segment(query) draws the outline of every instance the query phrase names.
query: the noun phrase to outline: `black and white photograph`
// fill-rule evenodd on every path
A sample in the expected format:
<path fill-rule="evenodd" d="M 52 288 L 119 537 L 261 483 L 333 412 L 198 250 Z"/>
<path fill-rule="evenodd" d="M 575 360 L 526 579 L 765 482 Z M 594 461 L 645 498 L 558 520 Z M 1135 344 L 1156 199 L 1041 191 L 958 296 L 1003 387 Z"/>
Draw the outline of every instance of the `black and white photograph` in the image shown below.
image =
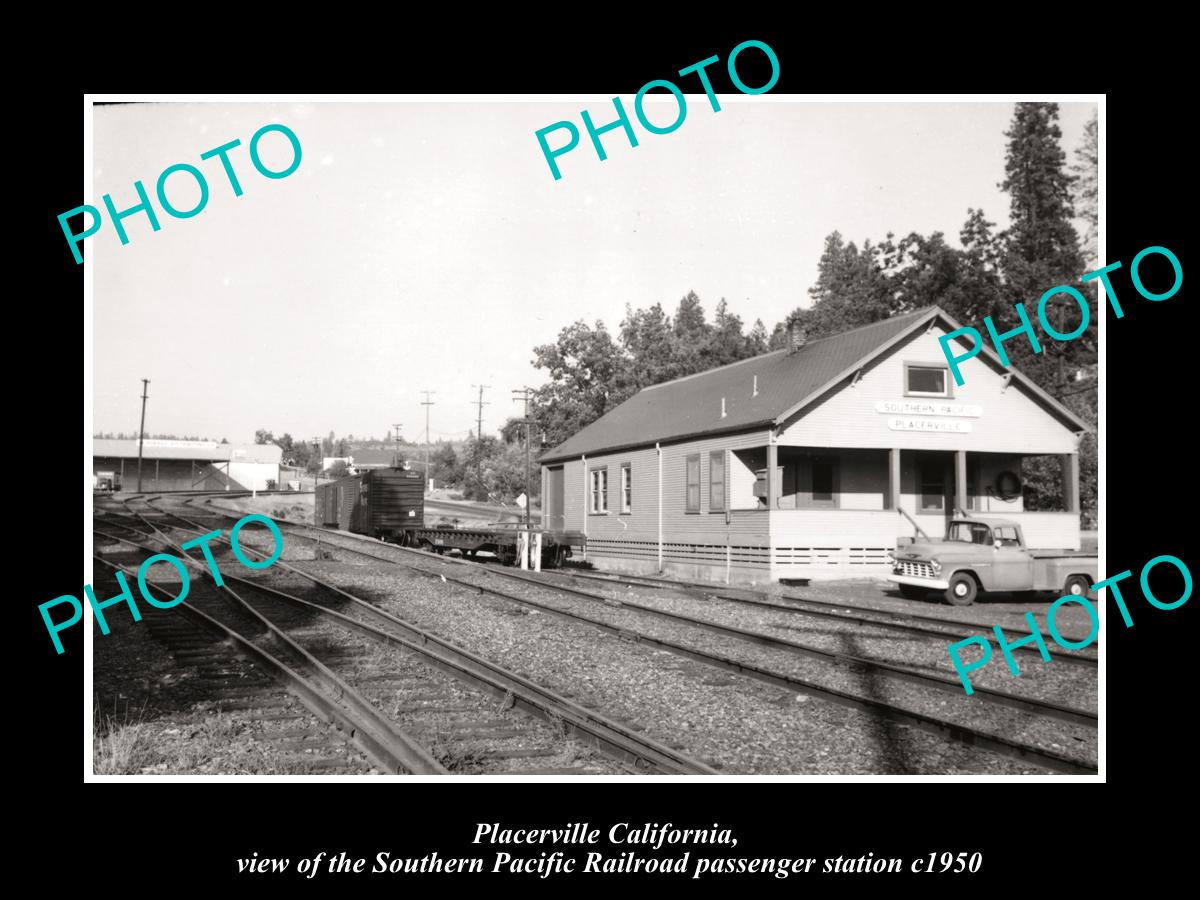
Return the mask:
<path fill-rule="evenodd" d="M 92 106 L 88 205 L 62 218 L 64 264 L 86 265 L 93 578 L 88 595 L 43 608 L 47 644 L 85 628 L 91 779 L 502 779 L 1099 777 L 1101 517 L 1100 345 L 1102 240 L 1103 98 L 797 96 L 725 84 L 706 94 L 693 74 L 633 98 L 298 98 L 106 97 Z M 1147 289 L 1165 291 L 1173 258 L 1158 253 L 1140 263 Z"/>

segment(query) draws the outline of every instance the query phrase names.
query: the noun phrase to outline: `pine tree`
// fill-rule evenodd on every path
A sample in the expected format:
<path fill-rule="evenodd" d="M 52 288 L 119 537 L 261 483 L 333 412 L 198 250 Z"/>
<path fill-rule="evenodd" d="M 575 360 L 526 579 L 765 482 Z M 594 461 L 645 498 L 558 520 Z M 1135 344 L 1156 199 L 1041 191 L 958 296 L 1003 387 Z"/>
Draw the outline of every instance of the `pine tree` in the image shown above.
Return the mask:
<path fill-rule="evenodd" d="M 1071 168 L 1075 178 L 1073 197 L 1076 214 L 1086 222 L 1081 244 L 1085 264 L 1091 269 L 1099 267 L 1098 250 L 1098 126 L 1097 115 L 1094 111 L 1090 120 L 1086 123 L 1080 143 L 1075 150 L 1075 161 Z"/>
<path fill-rule="evenodd" d="M 1010 196 L 1010 227 L 1001 238 L 1000 268 L 1003 279 L 1001 317 L 997 317 L 998 330 L 1003 332 L 1019 325 L 1014 305 L 1023 301 L 1043 349 L 1036 354 L 1022 334 L 1005 344 L 1005 349 L 1014 365 L 1090 423 L 1096 423 L 1096 393 L 1087 382 L 1097 363 L 1097 313 L 1091 314 L 1087 330 L 1075 340 L 1053 341 L 1038 325 L 1036 309 L 1043 293 L 1059 285 L 1077 286 L 1086 266 L 1073 223 L 1072 195 L 1077 179 L 1067 171 L 1056 104 L 1019 103 L 1007 136 L 1006 178 L 1000 185 Z M 1030 509 L 1057 505 L 1062 498 L 1056 461 L 1037 457 L 1026 460 L 1023 472 Z M 1047 304 L 1046 319 L 1058 333 L 1070 333 L 1077 327 L 1081 313 L 1074 300 L 1060 293 Z M 1096 472 L 1086 464 L 1081 467 L 1081 499 L 1085 523 L 1094 518 L 1097 491 Z M 1094 435 L 1088 434 L 1080 446 L 1081 459 L 1095 454 Z"/>
<path fill-rule="evenodd" d="M 887 318 L 898 311 L 894 294 L 883 270 L 880 249 L 867 240 L 860 251 L 853 242 L 845 244 L 839 232 L 834 231 L 826 239 L 825 247 L 819 263 L 817 282 L 807 291 L 814 301 L 805 324 L 809 339 L 824 337 Z"/>
<path fill-rule="evenodd" d="M 1070 193 L 1075 179 L 1067 172 L 1058 119 L 1058 105 L 1051 103 L 1018 103 L 1007 136 L 1006 178 L 999 186 L 1010 195 L 1010 226 L 1004 236 L 1002 265 L 1007 297 L 1002 331 L 1020 325 L 1014 306 L 1023 302 L 1031 320 L 1036 319 L 1036 307 L 1043 293 L 1057 285 L 1075 285 L 1084 270 L 1077 234 L 1071 222 L 1074 215 Z M 1044 351 L 1037 355 L 1023 336 L 1006 343 L 1004 348 L 1014 363 L 1043 387 L 1061 393 L 1076 367 L 1095 357 L 1095 319 L 1093 315 L 1088 334 L 1069 342 L 1058 342 L 1039 334 Z M 1060 294 L 1047 305 L 1047 319 L 1060 334 L 1073 331 L 1079 315 L 1075 302 Z"/>
<path fill-rule="evenodd" d="M 703 370 L 702 354 L 711 333 L 700 299 L 693 291 L 689 291 L 680 301 L 673 319 L 672 362 L 673 378 Z"/>

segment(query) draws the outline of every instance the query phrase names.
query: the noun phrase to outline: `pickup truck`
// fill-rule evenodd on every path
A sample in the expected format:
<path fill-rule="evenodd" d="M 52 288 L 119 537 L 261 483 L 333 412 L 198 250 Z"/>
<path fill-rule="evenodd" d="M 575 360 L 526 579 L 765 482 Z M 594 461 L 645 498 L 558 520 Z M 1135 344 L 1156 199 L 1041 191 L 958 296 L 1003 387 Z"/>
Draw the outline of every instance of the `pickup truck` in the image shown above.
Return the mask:
<path fill-rule="evenodd" d="M 959 606 L 971 605 L 980 591 L 1024 592 L 1029 591 L 1061 591 L 1062 595 L 1086 596 L 1097 579 L 1098 566 L 1096 555 L 1075 551 L 1032 551 L 1027 548 L 1020 525 L 1013 521 L 999 518 L 972 518 L 951 520 L 944 540 L 927 540 L 900 547 L 891 556 L 892 572 L 887 579 L 898 585 L 902 595 L 909 599 L 922 599 L 932 591 L 940 591 L 947 604 Z"/>

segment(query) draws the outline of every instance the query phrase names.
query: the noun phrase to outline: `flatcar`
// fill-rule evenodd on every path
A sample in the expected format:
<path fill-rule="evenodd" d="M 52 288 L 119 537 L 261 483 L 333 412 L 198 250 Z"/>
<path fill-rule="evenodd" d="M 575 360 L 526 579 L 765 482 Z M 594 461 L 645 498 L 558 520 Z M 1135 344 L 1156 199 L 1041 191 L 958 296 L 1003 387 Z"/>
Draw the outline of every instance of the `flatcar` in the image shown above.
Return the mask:
<path fill-rule="evenodd" d="M 391 467 L 346 477 L 317 487 L 315 495 L 314 524 L 367 535 L 402 545 L 442 553 L 456 549 L 469 558 L 481 553 L 491 553 L 507 566 L 517 563 L 520 526 L 514 522 L 500 522 L 479 528 L 461 528 L 425 523 L 423 476 L 420 472 Z M 542 565 L 545 569 L 560 566 L 573 554 L 573 546 L 584 546 L 587 537 L 575 532 L 542 531 Z"/>

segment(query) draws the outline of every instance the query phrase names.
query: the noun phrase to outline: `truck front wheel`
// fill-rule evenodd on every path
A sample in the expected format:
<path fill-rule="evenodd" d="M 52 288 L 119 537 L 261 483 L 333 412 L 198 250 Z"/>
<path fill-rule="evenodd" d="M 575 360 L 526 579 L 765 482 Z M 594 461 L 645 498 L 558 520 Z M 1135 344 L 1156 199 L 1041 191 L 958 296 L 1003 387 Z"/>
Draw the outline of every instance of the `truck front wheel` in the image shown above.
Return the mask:
<path fill-rule="evenodd" d="M 978 586 L 973 576 L 965 573 L 956 573 L 950 578 L 948 587 L 943 594 L 947 604 L 958 606 L 967 606 L 973 603 L 978 591 Z"/>

